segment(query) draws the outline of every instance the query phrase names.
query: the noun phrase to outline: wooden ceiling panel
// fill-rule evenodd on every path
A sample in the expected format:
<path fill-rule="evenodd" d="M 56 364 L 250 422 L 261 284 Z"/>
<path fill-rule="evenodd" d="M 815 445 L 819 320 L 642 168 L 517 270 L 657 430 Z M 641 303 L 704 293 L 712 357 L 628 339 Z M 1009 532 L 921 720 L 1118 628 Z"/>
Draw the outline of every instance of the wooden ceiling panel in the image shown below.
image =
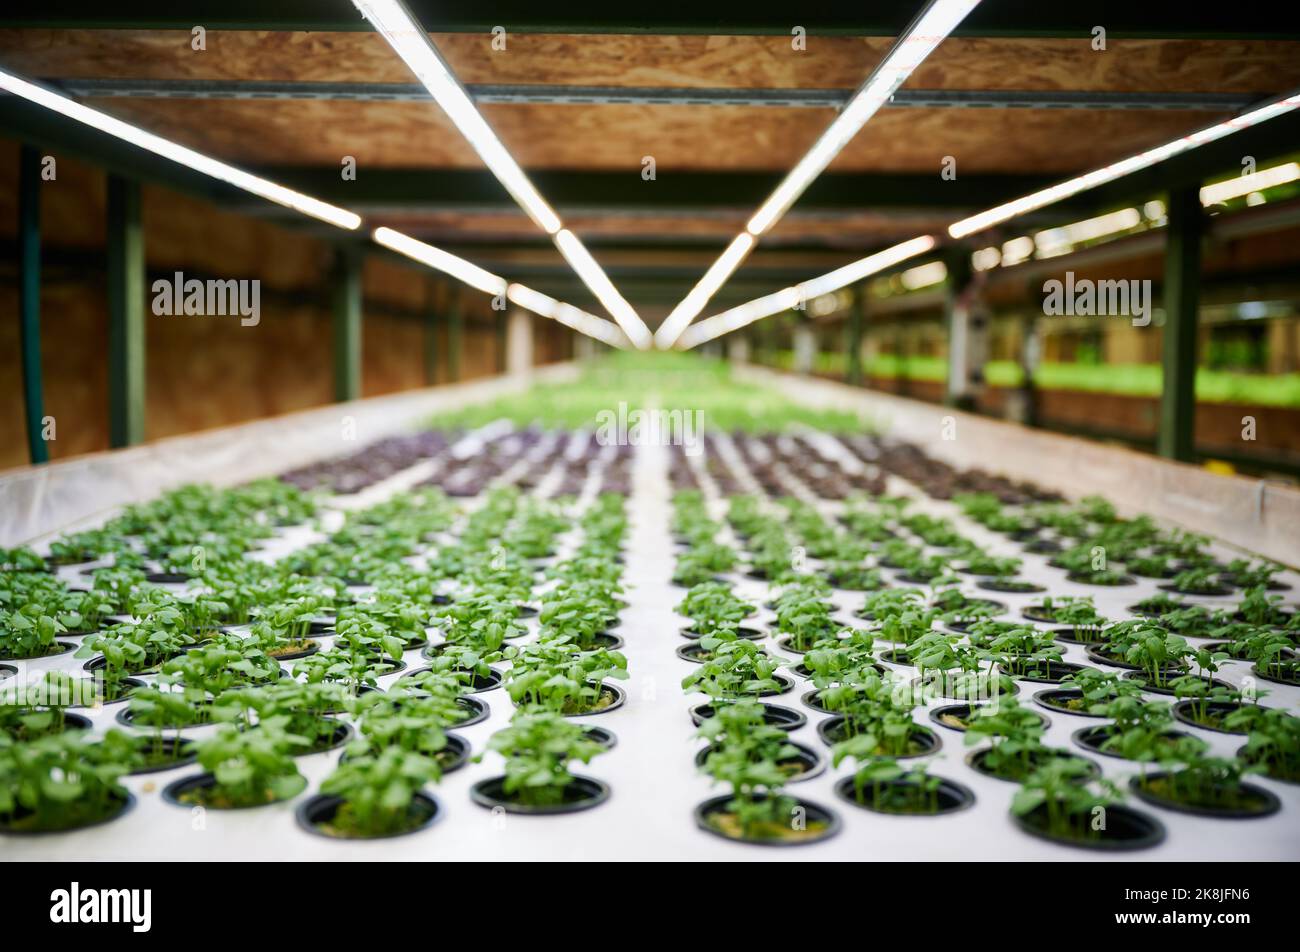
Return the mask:
<path fill-rule="evenodd" d="M 532 169 L 623 170 L 639 177 L 644 156 L 654 156 L 659 176 L 698 170 L 782 172 L 792 167 L 830 120 L 827 110 L 781 110 L 758 107 L 583 106 L 530 104 L 485 106 L 485 114 L 522 165 Z M 237 163 L 338 166 L 345 154 L 355 157 L 360 168 L 481 168 L 479 158 L 433 104 L 323 101 L 185 101 L 117 99 L 107 110 L 146 128 Z M 1004 172 L 1069 173 L 1096 166 L 1193 130 L 1214 116 L 1189 112 L 1136 113 L 1059 110 L 985 110 L 911 109 L 882 113 L 849 144 L 832 166 L 834 171 L 917 172 L 938 172 L 944 155 L 957 158 L 958 174 Z"/>
<path fill-rule="evenodd" d="M 434 39 L 464 83 L 491 83 L 762 88 L 853 88 L 861 82 L 891 45 L 883 38 L 809 37 L 807 51 L 794 51 L 787 38 L 746 36 L 510 35 L 506 51 L 493 51 L 487 35 L 439 34 Z M 911 88 L 1245 93 L 1282 91 L 1300 85 L 1300 42 L 1113 39 L 1106 51 L 1093 51 L 1087 37 L 1076 39 L 948 39 L 908 82 Z M 411 83 L 410 73 L 379 35 L 366 33 L 282 33 L 247 31 L 209 32 L 206 51 L 192 51 L 187 31 L 0 30 L 0 63 L 32 75 L 58 77 Z"/>

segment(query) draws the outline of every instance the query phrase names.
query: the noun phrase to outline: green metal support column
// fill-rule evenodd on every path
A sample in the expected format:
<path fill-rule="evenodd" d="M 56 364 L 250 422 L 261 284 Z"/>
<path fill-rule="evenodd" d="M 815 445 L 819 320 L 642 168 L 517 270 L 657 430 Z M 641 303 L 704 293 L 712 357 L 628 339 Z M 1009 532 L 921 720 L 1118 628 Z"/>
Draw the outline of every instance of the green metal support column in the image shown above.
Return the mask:
<path fill-rule="evenodd" d="M 452 287 L 448 304 L 447 324 L 448 344 L 448 377 L 451 382 L 457 382 L 461 380 L 463 361 L 464 331 L 462 304 L 462 290 L 459 285 Z"/>
<path fill-rule="evenodd" d="M 139 182 L 110 174 L 107 193 L 107 281 L 109 304 L 109 385 L 110 445 L 115 448 L 142 443 L 145 435 L 145 265 Z"/>
<path fill-rule="evenodd" d="M 339 247 L 336 252 L 333 276 L 333 332 L 335 401 L 342 402 L 359 399 L 361 394 L 362 318 L 362 257 L 359 248 L 348 245 Z"/>
<path fill-rule="evenodd" d="M 21 360 L 27 435 L 30 461 L 34 464 L 48 462 L 48 446 L 42 435 L 44 413 L 41 350 L 40 302 L 41 260 L 40 211 L 41 156 L 34 147 L 23 145 L 20 156 L 18 245 L 20 332 Z"/>
<path fill-rule="evenodd" d="M 847 382 L 853 386 L 861 386 L 863 382 L 862 350 L 864 329 L 866 321 L 867 293 L 867 286 L 864 282 L 854 289 L 853 302 L 849 317 L 848 328 Z"/>
<path fill-rule="evenodd" d="M 1194 455 L 1195 397 L 1201 248 L 1204 220 L 1198 186 L 1193 185 L 1169 193 L 1163 298 L 1165 317 L 1162 345 L 1163 384 L 1157 445 L 1159 455 L 1175 460 L 1190 461 Z"/>
<path fill-rule="evenodd" d="M 429 288 L 426 321 L 424 332 L 424 361 L 426 386 L 437 384 L 437 370 L 438 354 L 437 333 L 440 315 L 446 296 L 446 287 L 445 282 L 438 281 L 429 283 Z"/>
<path fill-rule="evenodd" d="M 944 314 L 948 343 L 948 363 L 945 390 L 945 405 L 967 410 L 973 409 L 975 400 L 971 368 L 973 339 L 975 333 L 973 309 L 968 289 L 973 275 L 969 250 L 960 244 L 948 248 L 943 260 L 947 268 Z"/>

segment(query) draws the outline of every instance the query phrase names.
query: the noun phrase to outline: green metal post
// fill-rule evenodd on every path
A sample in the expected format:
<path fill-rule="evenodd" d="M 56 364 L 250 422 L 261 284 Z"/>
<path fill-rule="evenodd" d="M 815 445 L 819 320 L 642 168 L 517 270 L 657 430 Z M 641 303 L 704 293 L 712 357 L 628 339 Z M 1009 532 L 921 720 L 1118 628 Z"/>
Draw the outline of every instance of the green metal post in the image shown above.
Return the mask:
<path fill-rule="evenodd" d="M 110 174 L 107 192 L 107 282 L 109 302 L 109 387 L 110 445 L 115 448 L 142 443 L 145 435 L 145 266 L 139 182 Z"/>
<path fill-rule="evenodd" d="M 863 382 L 862 347 L 866 320 L 867 286 L 864 282 L 854 290 L 853 302 L 849 317 L 848 337 L 847 382 L 853 386 L 861 386 Z"/>
<path fill-rule="evenodd" d="M 359 399 L 361 394 L 362 316 L 362 258 L 359 249 L 351 246 L 341 246 L 336 252 L 333 276 L 333 336 L 335 400 L 341 402 Z"/>
<path fill-rule="evenodd" d="M 23 145 L 20 156 L 18 252 L 20 277 L 19 283 L 20 339 L 26 426 L 30 461 L 35 464 L 48 462 L 49 457 L 48 446 L 42 434 L 44 415 L 41 346 L 40 303 L 41 260 L 40 209 L 41 156 L 34 147 Z"/>
<path fill-rule="evenodd" d="M 959 244 L 948 249 L 944 259 L 947 269 L 944 312 L 948 343 L 948 364 L 944 404 L 962 409 L 971 410 L 974 406 L 970 362 L 970 354 L 974 330 L 969 301 L 963 300 L 972 277 L 972 269 L 969 250 Z"/>
<path fill-rule="evenodd" d="M 462 292 L 459 286 L 454 286 L 451 291 L 448 307 L 447 323 L 448 343 L 448 374 L 450 382 L 457 382 L 461 380 L 463 359 L 463 329 Z"/>
<path fill-rule="evenodd" d="M 1198 186 L 1193 185 L 1169 192 L 1163 298 L 1165 317 L 1162 345 L 1163 382 L 1157 449 L 1160 456 L 1188 462 L 1194 457 L 1195 398 L 1201 246 L 1204 221 Z"/>

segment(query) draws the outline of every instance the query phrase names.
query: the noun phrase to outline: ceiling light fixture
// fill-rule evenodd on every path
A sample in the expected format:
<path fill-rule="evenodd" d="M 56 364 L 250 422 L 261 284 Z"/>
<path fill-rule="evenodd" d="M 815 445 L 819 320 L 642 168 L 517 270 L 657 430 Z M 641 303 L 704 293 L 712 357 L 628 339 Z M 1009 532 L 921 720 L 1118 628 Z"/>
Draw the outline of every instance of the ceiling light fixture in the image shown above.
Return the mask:
<path fill-rule="evenodd" d="M 355 230 L 361 223 L 361 217 L 355 213 L 319 200 L 250 173 L 85 105 L 46 87 L 0 69 L 0 88 L 8 92 L 167 159 L 285 207 L 346 230 Z"/>
<path fill-rule="evenodd" d="M 615 324 L 517 283 L 509 283 L 503 278 L 464 259 L 391 228 L 382 226 L 373 230 L 372 238 L 378 244 L 443 273 L 489 295 L 505 297 L 522 308 L 559 322 L 593 338 L 620 348 L 627 346 L 627 338 Z"/>
<path fill-rule="evenodd" d="M 1300 108 L 1300 93 L 1295 93 L 1250 110 L 1231 119 L 1207 127 L 1180 138 L 1005 203 L 956 222 L 947 231 L 952 238 L 962 238 L 1141 170 L 1173 157 Z"/>
<path fill-rule="evenodd" d="M 679 348 L 688 349 L 748 325 L 762 318 L 798 307 L 800 303 L 831 293 L 934 248 L 936 244 L 935 236 L 926 235 L 914 238 L 852 263 L 827 274 L 748 302 L 709 318 L 686 329 L 676 342 Z"/>
<path fill-rule="evenodd" d="M 541 195 L 478 109 L 470 95 L 402 0 L 353 0 L 355 6 L 386 40 L 424 86 L 506 190 L 537 226 L 550 235 L 567 261 L 582 261 L 582 268 L 574 267 L 579 276 L 607 309 L 635 346 L 642 348 L 649 347 L 651 334 L 637 313 L 615 289 L 605 273 L 573 233 L 565 229 L 559 216 Z"/>
<path fill-rule="evenodd" d="M 887 55 L 851 97 L 840 113 L 748 221 L 745 233 L 736 239 L 656 331 L 655 344 L 669 349 L 707 304 L 709 299 L 736 269 L 759 237 L 771 230 L 815 180 L 938 45 L 960 24 L 980 0 L 931 0 L 896 40 Z M 744 241 L 746 234 L 753 240 Z"/>

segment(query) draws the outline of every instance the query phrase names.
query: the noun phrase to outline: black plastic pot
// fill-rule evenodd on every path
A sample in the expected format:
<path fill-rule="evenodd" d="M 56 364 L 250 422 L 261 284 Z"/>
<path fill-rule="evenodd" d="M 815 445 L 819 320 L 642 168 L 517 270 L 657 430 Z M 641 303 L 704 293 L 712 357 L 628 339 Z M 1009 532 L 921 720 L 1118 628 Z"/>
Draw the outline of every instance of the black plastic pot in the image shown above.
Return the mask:
<path fill-rule="evenodd" d="M 119 711 L 116 716 L 117 722 L 122 725 L 142 730 L 154 730 L 160 728 L 166 730 L 182 730 L 207 726 L 213 722 L 206 716 L 202 716 L 195 723 L 182 725 L 168 724 L 161 725 L 147 724 L 137 724 L 133 713 L 128 706 Z"/>
<path fill-rule="evenodd" d="M 1198 703 L 1193 698 L 1176 702 L 1172 710 L 1173 716 L 1182 723 L 1202 729 L 1225 734 L 1245 734 L 1247 731 L 1231 731 L 1221 727 L 1212 726 L 1193 719 L 1192 712 Z M 1210 713 L 1221 715 L 1227 715 L 1244 706 L 1243 702 L 1220 702 L 1210 701 L 1203 704 Z"/>
<path fill-rule="evenodd" d="M 1166 835 L 1164 826 L 1157 819 L 1123 805 L 1113 804 L 1105 808 L 1106 827 L 1100 838 L 1094 840 L 1055 836 L 1048 832 L 1046 806 L 1040 806 L 1024 815 L 1012 814 L 1012 819 L 1021 830 L 1033 836 L 1056 844 L 1091 850 L 1107 852 L 1131 851 L 1154 847 L 1163 841 Z"/>
<path fill-rule="evenodd" d="M 27 658 L 22 658 L 10 656 L 6 656 L 0 660 L 12 662 L 15 661 L 42 661 L 51 658 L 58 657 L 72 651 L 76 650 L 77 646 L 69 642 L 56 640 L 55 644 L 59 649 L 42 655 Z"/>
<path fill-rule="evenodd" d="M 692 642 L 687 644 L 679 646 L 675 651 L 676 656 L 681 659 L 696 664 L 702 664 L 709 660 L 711 653 L 704 648 L 699 642 Z"/>
<path fill-rule="evenodd" d="M 1300 775 L 1291 777 L 1280 775 L 1267 769 L 1263 775 L 1277 782 L 1295 785 L 1300 785 Z M 1236 756 L 1240 759 L 1244 760 L 1248 763 L 1253 763 L 1257 761 L 1248 758 L 1248 747 L 1244 745 L 1236 751 Z"/>
<path fill-rule="evenodd" d="M 1055 554 L 1060 553 L 1063 549 L 1062 545 L 1054 540 L 1041 538 L 1029 541 L 1024 547 L 1026 552 L 1034 554 Z"/>
<path fill-rule="evenodd" d="M 1068 580 L 1077 584 L 1090 585 L 1100 587 L 1118 587 L 1135 585 L 1137 580 L 1132 575 L 1121 575 L 1116 577 L 1111 581 L 1098 581 L 1091 575 L 1072 571 L 1067 574 Z"/>
<path fill-rule="evenodd" d="M 1099 644 L 1085 648 L 1085 653 L 1089 660 L 1102 665 L 1124 669 L 1128 671 L 1141 671 L 1144 669 L 1139 665 L 1133 664 L 1121 658 L 1116 658 L 1103 652 Z M 1164 674 L 1169 677 L 1175 677 L 1188 672 L 1186 666 L 1172 665 L 1161 669 Z"/>
<path fill-rule="evenodd" d="M 344 802 L 342 798 L 318 794 L 301 803 L 295 812 L 297 823 L 304 830 L 315 835 L 334 840 L 355 841 L 374 839 L 390 839 L 423 831 L 441 818 L 443 812 L 439 803 L 435 798 L 423 793 L 415 793 L 410 810 L 410 828 L 374 837 L 348 837 L 328 832 L 324 827 L 334 816 L 338 809 Z"/>
<path fill-rule="evenodd" d="M 966 758 L 968 765 L 981 774 L 996 779 L 1014 783 L 1021 783 L 1020 778 L 1003 776 L 990 770 L 984 765 L 986 756 L 992 748 L 983 748 L 970 754 Z M 1089 767 L 1089 772 L 1077 778 L 1075 782 L 1082 784 L 1097 779 L 1101 774 L 1100 768 L 1095 762 L 1071 752 L 1054 748 L 1048 748 L 1048 757 L 1066 757 L 1087 763 Z M 1046 761 L 1041 758 L 1035 758 L 1033 763 L 1040 766 Z"/>
<path fill-rule="evenodd" d="M 1068 644 L 1081 645 L 1086 647 L 1103 643 L 1100 637 L 1082 640 L 1075 638 L 1075 629 L 1068 627 L 1059 627 L 1051 629 L 1054 640 L 1064 644 Z"/>
<path fill-rule="evenodd" d="M 1289 678 L 1267 673 L 1256 663 L 1251 670 L 1256 676 L 1273 683 L 1294 686 L 1300 686 L 1300 675 Z"/>
<path fill-rule="evenodd" d="M 1054 611 L 1045 611 L 1037 606 L 1030 605 L 1022 608 L 1020 613 L 1023 618 L 1034 622 L 1051 624 L 1057 621 Z"/>
<path fill-rule="evenodd" d="M 962 721 L 968 720 L 973 706 L 969 703 L 956 703 L 929 709 L 929 718 L 935 724 L 948 729 L 963 732 L 968 729 L 964 726 L 945 720 L 945 717 L 955 717 Z M 1044 729 L 1050 726 L 1050 721 L 1046 716 L 1038 712 L 1033 712 L 1038 718 Z M 974 706 L 981 707 L 982 703 Z"/>
<path fill-rule="evenodd" d="M 1168 696 L 1175 696 L 1175 691 L 1169 687 L 1153 685 L 1146 681 L 1142 671 L 1130 670 L 1121 675 L 1123 679 L 1141 683 L 1146 692 Z M 1212 679 L 1212 686 L 1233 690 L 1233 687 L 1229 683 L 1220 679 Z"/>
<path fill-rule="evenodd" d="M 598 744 L 606 750 L 610 750 L 617 746 L 618 740 L 616 734 L 612 731 L 606 728 L 594 726 L 584 728 L 584 733 L 589 740 Z"/>
<path fill-rule="evenodd" d="M 308 639 L 308 647 L 303 650 L 294 652 L 279 654 L 267 654 L 273 660 L 279 662 L 296 660 L 316 654 L 320 649 L 319 643 L 314 640 Z"/>
<path fill-rule="evenodd" d="M 487 719 L 490 713 L 490 706 L 484 701 L 477 697 L 470 695 L 466 695 L 457 699 L 457 704 L 471 712 L 469 717 L 451 726 L 458 728 L 462 728 L 479 723 Z"/>
<path fill-rule="evenodd" d="M 320 634 L 333 633 L 336 619 L 332 616 L 319 616 L 310 620 L 309 627 L 309 634 Z"/>
<path fill-rule="evenodd" d="M 910 656 L 905 648 L 894 648 L 881 653 L 880 660 L 886 663 L 902 666 L 911 666 Z"/>
<path fill-rule="evenodd" d="M 1087 666 L 1070 662 L 1058 661 L 1045 661 L 1039 663 L 1030 673 L 1024 674 L 1020 673 L 1004 672 L 1008 676 L 1016 679 L 1034 683 L 1051 684 L 1061 684 L 1066 677 L 1087 669 Z"/>
<path fill-rule="evenodd" d="M 941 739 L 934 731 L 920 725 L 913 725 L 909 738 L 910 742 L 921 748 L 915 752 L 895 756 L 895 759 L 902 760 L 926 756 L 939 750 L 942 745 Z M 842 729 L 846 719 L 843 715 L 834 715 L 817 724 L 817 735 L 828 747 L 848 738 Z"/>
<path fill-rule="evenodd" d="M 446 746 L 438 752 L 437 759 L 444 774 L 450 773 L 462 767 L 467 763 L 471 753 L 471 745 L 462 737 L 448 731 L 445 735 L 446 741 Z"/>
<path fill-rule="evenodd" d="M 216 786 L 216 777 L 208 772 L 181 778 L 165 786 L 161 793 L 163 799 L 170 804 L 186 808 L 201 806 L 205 809 L 240 811 L 270 806 L 283 800 L 269 800 L 263 803 L 234 807 L 221 807 L 206 803 L 189 803 L 181 798 L 186 794 Z"/>
<path fill-rule="evenodd" d="M 484 693 L 500 687 L 503 679 L 501 674 L 495 669 L 490 669 L 490 674 L 486 676 L 475 673 L 473 678 L 468 687 L 468 693 L 473 694 Z M 411 671 L 399 680 L 405 681 L 431 669 L 427 666 Z"/>
<path fill-rule="evenodd" d="M 0 682 L 12 677 L 18 673 L 18 669 L 8 664 L 0 664 Z"/>
<path fill-rule="evenodd" d="M 1031 594 L 1046 591 L 1046 587 L 1024 580 L 985 580 L 977 583 L 978 588 L 990 591 L 1013 594 Z"/>
<path fill-rule="evenodd" d="M 760 640 L 765 637 L 765 633 L 752 627 L 744 626 L 738 626 L 735 631 L 739 637 L 749 640 Z M 702 636 L 695 630 L 691 628 L 682 628 L 680 634 L 685 638 L 692 640 L 698 640 Z"/>
<path fill-rule="evenodd" d="M 609 682 L 601 682 L 601 686 L 604 692 L 608 692 L 613 695 L 613 699 L 607 706 L 594 710 L 564 715 L 573 717 L 584 716 L 593 716 L 605 714 L 622 707 L 626 700 L 626 693 L 624 689 L 616 684 Z"/>
<path fill-rule="evenodd" d="M 1082 692 L 1076 689 L 1064 688 L 1041 690 L 1032 697 L 1039 705 L 1049 710 L 1074 716 L 1093 718 L 1105 718 L 1104 714 L 1093 714 L 1089 712 L 1068 709 L 1055 702 L 1060 702 L 1082 698 Z"/>
<path fill-rule="evenodd" d="M 1159 780 L 1169 775 L 1164 772 L 1153 772 L 1141 777 L 1131 777 L 1129 785 L 1134 795 L 1148 804 L 1184 814 L 1225 819 L 1252 819 L 1265 817 L 1277 812 L 1281 806 L 1279 798 L 1269 790 L 1253 784 L 1241 783 L 1238 788 L 1239 792 L 1251 798 L 1257 805 L 1253 807 L 1215 808 L 1201 806 L 1162 796 L 1150 790 L 1144 781 Z"/>
<path fill-rule="evenodd" d="M 879 809 L 869 800 L 864 802 L 857 799 L 854 778 L 850 776 L 839 780 L 834 787 L 835 793 L 842 799 L 856 807 L 891 816 L 940 816 L 959 812 L 974 805 L 976 798 L 974 793 L 967 787 L 954 781 L 942 779 L 936 794 L 938 802 L 937 810 L 916 812 Z M 915 788 L 915 782 L 898 779 L 884 782 L 882 786 L 892 788 Z"/>
<path fill-rule="evenodd" d="M 109 823 L 122 817 L 136 805 L 136 797 L 126 790 L 119 798 L 120 806 L 102 817 L 94 820 L 73 826 L 47 830 L 14 828 L 10 824 L 28 814 L 29 811 L 20 810 L 8 816 L 0 815 L 0 834 L 15 836 L 46 836 L 88 829 Z"/>
<path fill-rule="evenodd" d="M 607 631 L 593 634 L 589 643 L 583 647 L 592 649 L 599 648 L 603 648 L 607 650 L 618 650 L 622 648 L 625 643 L 622 637 Z"/>
<path fill-rule="evenodd" d="M 710 834 L 732 842 L 771 847 L 786 847 L 808 845 L 829 839 L 840 831 L 842 822 L 836 813 L 811 801 L 796 799 L 797 806 L 803 809 L 805 821 L 824 825 L 822 829 L 800 838 L 778 839 L 747 839 L 729 834 L 711 822 L 711 818 L 725 812 L 726 805 L 733 799 L 730 795 L 722 795 L 705 801 L 696 807 L 694 813 L 697 827 Z"/>
<path fill-rule="evenodd" d="M 191 576 L 181 573 L 160 571 L 146 574 L 145 581 L 156 584 L 184 584 L 191 581 Z"/>
<path fill-rule="evenodd" d="M 321 746 L 310 749 L 295 752 L 294 756 L 307 756 L 327 752 L 338 748 L 347 743 L 352 734 L 352 728 L 349 724 L 326 717 L 321 717 L 320 720 L 329 721 L 335 724 L 332 733 Z"/>
<path fill-rule="evenodd" d="M 1162 590 L 1169 592 L 1188 596 L 1199 597 L 1220 597 L 1232 594 L 1234 590 L 1230 587 L 1225 585 L 1218 585 L 1208 590 L 1193 591 L 1189 591 L 1182 589 L 1171 583 L 1168 583 L 1157 586 Z"/>
<path fill-rule="evenodd" d="M 173 759 L 130 771 L 130 775 L 144 775 L 163 772 L 192 764 L 196 759 L 196 744 L 192 741 L 175 737 L 163 737 L 157 741 L 161 746 Z M 156 738 L 145 736 L 140 738 L 142 743 L 153 742 Z"/>
<path fill-rule="evenodd" d="M 929 677 L 918 677 L 911 682 L 914 687 L 923 691 L 928 698 L 942 697 L 956 701 L 971 700 L 962 690 L 966 682 L 961 682 L 946 676 L 938 681 L 938 691 Z M 1006 697 L 1013 697 L 1019 694 L 1021 688 L 1007 675 L 999 674 L 997 696 Z M 988 687 L 991 680 L 986 676 L 982 676 L 976 686 L 977 695 L 973 700 L 980 701 L 988 699 Z"/>
<path fill-rule="evenodd" d="M 1103 750 L 1102 745 L 1109 739 L 1113 732 L 1113 724 L 1102 724 L 1081 728 L 1073 732 L 1071 736 L 1075 743 L 1092 753 L 1110 757 L 1121 760 L 1131 760 L 1119 753 Z M 1174 740 L 1190 736 L 1185 732 L 1170 730 L 1161 735 L 1165 739 Z"/>
<path fill-rule="evenodd" d="M 807 722 L 806 716 L 796 710 L 780 706 L 764 704 L 764 722 L 770 726 L 774 726 L 787 731 L 792 731 L 804 726 Z M 697 726 L 713 714 L 713 704 L 705 703 L 690 708 L 691 721 Z"/>
<path fill-rule="evenodd" d="M 598 806 L 609 798 L 611 792 L 609 785 L 597 779 L 575 775 L 563 792 L 563 799 L 560 803 L 543 805 L 527 805 L 506 797 L 503 790 L 505 777 L 501 776 L 479 781 L 470 788 L 470 797 L 473 802 L 488 809 L 500 809 L 507 813 L 530 816 L 546 816 L 578 812 Z"/>
<path fill-rule="evenodd" d="M 798 772 L 787 777 L 786 783 L 794 783 L 808 780 L 823 773 L 826 768 L 826 760 L 811 748 L 799 743 L 791 741 L 791 745 L 798 750 L 798 754 L 788 760 L 798 766 Z M 698 768 L 703 768 L 710 751 L 715 748 L 711 745 L 707 745 L 699 750 L 695 758 L 695 763 Z"/>

